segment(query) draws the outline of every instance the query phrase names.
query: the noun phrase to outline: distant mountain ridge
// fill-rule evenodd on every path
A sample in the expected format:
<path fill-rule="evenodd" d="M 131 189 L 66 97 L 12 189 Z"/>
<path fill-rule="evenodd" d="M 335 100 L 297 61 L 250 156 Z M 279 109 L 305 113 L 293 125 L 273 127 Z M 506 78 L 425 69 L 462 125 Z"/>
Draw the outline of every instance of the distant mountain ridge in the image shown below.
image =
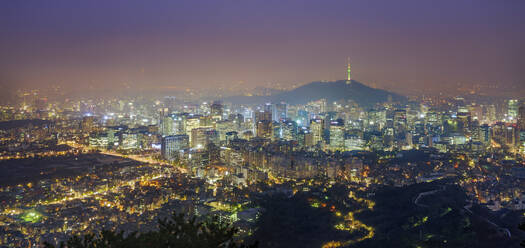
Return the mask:
<path fill-rule="evenodd" d="M 387 102 L 390 95 L 393 102 L 403 102 L 407 101 L 406 97 L 395 93 L 380 89 L 371 88 L 357 81 L 353 80 L 349 83 L 345 80 L 337 80 L 339 81 L 327 82 L 312 82 L 289 91 L 284 92 L 269 96 L 237 96 L 225 98 L 224 101 L 236 104 L 255 104 L 267 102 L 278 102 L 283 101 L 292 104 L 305 104 L 312 101 L 318 100 L 323 98 L 330 102 L 342 100 L 352 100 L 362 106 L 371 107 L 377 103 Z"/>

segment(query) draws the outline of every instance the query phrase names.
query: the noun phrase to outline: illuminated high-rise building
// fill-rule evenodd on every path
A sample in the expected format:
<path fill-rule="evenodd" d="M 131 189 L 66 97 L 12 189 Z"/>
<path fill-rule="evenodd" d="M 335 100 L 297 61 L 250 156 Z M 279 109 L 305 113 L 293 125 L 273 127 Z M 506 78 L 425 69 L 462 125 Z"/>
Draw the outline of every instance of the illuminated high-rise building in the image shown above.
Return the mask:
<path fill-rule="evenodd" d="M 219 144 L 219 136 L 217 131 L 213 129 L 209 128 L 197 128 L 192 130 L 191 135 L 190 143 L 192 148 L 201 149 L 206 149 L 207 145 L 211 143 L 213 143 L 217 145 Z"/>
<path fill-rule="evenodd" d="M 230 114 L 229 116 L 229 120 L 231 120 L 233 125 L 233 129 L 235 130 L 239 130 L 243 127 L 244 121 L 244 116 L 241 114 Z"/>
<path fill-rule="evenodd" d="M 343 151 L 345 147 L 345 129 L 344 122 L 342 119 L 338 119 L 330 122 L 330 149 L 333 151 Z"/>
<path fill-rule="evenodd" d="M 300 146 L 304 146 L 307 147 L 315 145 L 313 144 L 312 133 L 305 127 L 301 127 L 303 128 L 299 128 L 297 139 Z"/>
<path fill-rule="evenodd" d="M 324 120 L 322 119 L 312 119 L 310 122 L 310 131 L 312 135 L 312 141 L 313 145 L 316 145 L 322 142 L 323 141 L 324 125 Z"/>
<path fill-rule="evenodd" d="M 271 139 L 273 136 L 273 122 L 270 120 L 261 120 L 256 123 L 256 136 L 262 138 Z"/>
<path fill-rule="evenodd" d="M 468 106 L 468 110 L 470 113 L 473 120 L 479 120 L 479 121 L 483 120 L 483 114 L 482 107 L 481 105 L 477 105 L 474 103 L 472 103 L 472 104 Z"/>
<path fill-rule="evenodd" d="M 190 144 L 192 141 L 192 130 L 197 128 L 201 127 L 200 120 L 201 122 L 200 116 L 194 115 L 192 116 L 188 116 L 185 121 L 184 126 L 185 130 L 185 134 L 189 136 L 187 137 L 190 137 Z"/>
<path fill-rule="evenodd" d="M 215 124 L 215 131 L 216 129 L 219 135 L 219 138 L 221 141 L 226 140 L 226 135 L 229 131 L 230 132 L 238 130 L 236 124 L 235 126 L 232 120 L 224 120 L 220 121 L 217 121 Z"/>
<path fill-rule="evenodd" d="M 199 120 L 199 125 L 200 127 L 209 128 L 213 128 L 213 124 L 214 124 L 212 119 L 211 116 L 201 116 L 203 115 L 199 116 L 200 122 Z"/>
<path fill-rule="evenodd" d="M 431 126 L 435 127 L 440 125 L 442 121 L 440 115 L 435 111 L 428 111 L 426 115 L 426 122 Z"/>
<path fill-rule="evenodd" d="M 256 123 L 260 121 L 272 121 L 272 112 L 268 110 L 264 110 L 266 111 L 261 111 L 255 112 L 255 121 Z"/>
<path fill-rule="evenodd" d="M 497 120 L 496 112 L 496 108 L 494 104 L 490 105 L 486 106 L 485 111 L 486 112 L 485 117 L 485 122 L 487 123 L 491 123 Z"/>
<path fill-rule="evenodd" d="M 173 127 L 174 133 L 178 135 L 185 134 L 185 125 L 186 119 L 188 115 L 187 113 L 183 113 L 183 114 L 172 115 L 172 118 L 174 122 L 174 126 Z"/>
<path fill-rule="evenodd" d="M 297 125 L 301 127 L 308 127 L 310 122 L 309 113 L 306 111 L 301 109 L 297 111 L 297 115 L 296 120 Z"/>
<path fill-rule="evenodd" d="M 487 124 L 484 124 L 480 126 L 480 141 L 486 145 L 490 144 L 492 137 L 491 127 Z"/>
<path fill-rule="evenodd" d="M 508 120 L 511 121 L 511 122 L 516 120 L 518 116 L 518 113 L 519 101 L 515 99 L 512 99 L 508 101 L 507 116 Z"/>
<path fill-rule="evenodd" d="M 297 140 L 297 126 L 296 122 L 290 121 L 284 121 L 280 122 L 280 133 L 279 135 L 281 139 L 288 140 Z"/>
<path fill-rule="evenodd" d="M 280 122 L 286 120 L 287 116 L 287 104 L 283 102 L 276 104 L 274 104 L 272 111 L 273 112 L 272 115 L 273 121 Z"/>
<path fill-rule="evenodd" d="M 518 110 L 518 127 L 521 129 L 519 130 L 525 131 L 525 105 L 521 105 Z"/>
<path fill-rule="evenodd" d="M 159 126 L 160 134 L 163 136 L 167 136 L 174 135 L 175 133 L 174 124 L 175 126 L 174 119 L 170 116 L 162 116 L 160 120 L 160 128 Z"/>
<path fill-rule="evenodd" d="M 471 124 L 471 117 L 469 112 L 458 112 L 456 117 L 458 122 L 458 126 L 460 130 L 463 134 L 470 128 Z"/>
<path fill-rule="evenodd" d="M 405 133 L 403 132 L 407 130 L 407 117 L 406 110 L 404 109 L 397 109 L 399 110 L 395 110 L 393 114 L 393 123 L 394 131 L 396 135 L 400 133 Z"/>
<path fill-rule="evenodd" d="M 519 152 L 524 155 L 525 155 L 525 105 L 521 105 L 518 110 L 518 138 L 519 146 L 518 144 Z"/>
<path fill-rule="evenodd" d="M 509 146 L 513 146 L 518 143 L 517 142 L 518 140 L 516 136 L 517 136 L 516 127 L 513 125 L 509 125 L 508 123 L 500 122 L 499 122 L 491 126 L 492 132 L 492 138 L 498 142 L 509 145 Z"/>
<path fill-rule="evenodd" d="M 283 134 L 282 131 L 283 127 L 281 122 L 272 122 L 272 128 L 271 126 L 272 132 L 271 140 L 277 140 L 282 139 Z"/>
<path fill-rule="evenodd" d="M 223 110 L 223 105 L 219 102 L 214 102 L 211 106 L 210 111 L 210 115 L 212 119 L 216 121 L 221 120 L 222 120 Z"/>
<path fill-rule="evenodd" d="M 189 148 L 189 137 L 186 135 L 176 135 L 172 136 L 166 136 L 162 138 L 161 145 L 161 154 L 164 159 L 168 160 L 172 160 L 176 158 L 182 149 L 183 150 Z"/>
<path fill-rule="evenodd" d="M 367 129 L 374 131 L 381 131 L 384 127 L 386 124 L 386 112 L 383 110 L 370 110 L 368 113 Z"/>
<path fill-rule="evenodd" d="M 477 120 L 476 120 L 474 121 L 473 121 L 471 126 L 470 129 L 470 137 L 472 142 L 482 142 L 482 130 Z"/>
<path fill-rule="evenodd" d="M 174 96 L 165 96 L 163 100 L 164 108 L 168 109 L 167 110 L 166 112 L 169 113 L 171 113 L 175 111 L 176 109 L 176 97 Z"/>

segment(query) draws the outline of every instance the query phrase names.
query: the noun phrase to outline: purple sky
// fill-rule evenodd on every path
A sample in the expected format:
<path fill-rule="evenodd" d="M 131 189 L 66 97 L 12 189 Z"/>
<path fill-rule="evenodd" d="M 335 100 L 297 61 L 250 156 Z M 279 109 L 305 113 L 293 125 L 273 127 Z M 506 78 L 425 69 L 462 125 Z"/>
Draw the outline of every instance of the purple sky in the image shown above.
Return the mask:
<path fill-rule="evenodd" d="M 2 1 L 0 9 L 0 86 L 17 87 L 46 87 L 52 84 L 59 84 L 69 88 L 117 88 L 125 83 L 137 87 L 211 87 L 244 81 L 244 87 L 264 86 L 271 82 L 289 86 L 317 80 L 332 80 L 345 78 L 345 58 L 350 55 L 354 78 L 366 84 L 390 88 L 394 85 L 399 89 L 437 89 L 454 86 L 459 82 L 466 84 L 496 82 L 502 85 L 524 87 L 525 81 L 525 0 L 490 1 L 486 0 L 414 1 L 371 0 L 367 1 L 197 1 L 152 1 L 134 0 L 112 1 L 16 1 Z"/>

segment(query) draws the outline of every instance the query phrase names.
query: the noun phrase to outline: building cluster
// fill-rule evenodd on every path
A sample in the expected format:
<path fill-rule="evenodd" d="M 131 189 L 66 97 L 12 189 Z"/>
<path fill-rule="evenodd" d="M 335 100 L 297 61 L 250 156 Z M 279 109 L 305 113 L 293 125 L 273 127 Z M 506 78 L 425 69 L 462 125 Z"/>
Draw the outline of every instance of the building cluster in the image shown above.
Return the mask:
<path fill-rule="evenodd" d="M 82 160 L 71 159 L 63 162 L 76 167 L 82 167 L 79 171 L 67 173 L 56 179 L 34 179 L 27 183 L 14 185 L 1 185 L 0 190 L 0 201 L 2 205 L 0 216 L 0 246 L 15 247 L 40 247 L 44 241 L 57 244 L 72 235 L 107 230 L 122 230 L 127 232 L 152 230 L 156 228 L 158 219 L 170 216 L 173 211 L 181 213 L 194 213 L 200 215 L 211 213 L 220 213 L 234 219 L 241 224 L 253 216 L 240 209 L 228 208 L 224 206 L 235 206 L 247 201 L 247 189 L 233 191 L 233 188 L 224 187 L 216 188 L 199 179 L 193 179 L 182 173 L 174 167 L 155 164 L 143 164 L 132 160 L 109 156 L 89 155 L 90 159 L 81 156 Z"/>
<path fill-rule="evenodd" d="M 127 159 L 87 165 L 88 170 L 47 179 L 40 178 L 0 188 L 0 231 L 7 234 L 0 237 L 0 243 L 15 247 L 33 247 L 45 240 L 57 242 L 72 234 L 108 228 L 127 230 L 146 230 L 154 226 L 156 218 L 173 210 L 189 211 L 200 215 L 213 212 L 229 217 L 249 232 L 246 219 L 252 224 L 256 206 L 245 207 L 251 202 L 249 194 L 277 184 L 291 183 L 296 191 L 312 180 L 346 183 L 359 186 L 371 192 L 382 185 L 400 186 L 446 178 L 454 180 L 465 189 L 472 202 L 495 209 L 525 210 L 525 103 L 517 99 L 489 102 L 483 99 L 424 97 L 402 103 L 389 101 L 371 106 L 359 106 L 356 102 L 344 100 L 332 102 L 320 99 L 301 105 L 291 105 L 284 102 L 247 105 L 230 104 L 217 101 L 196 103 L 174 97 L 160 99 L 132 98 L 51 101 L 35 92 L 20 93 L 20 101 L 17 105 L 0 107 L 0 117 L 5 125 L 0 125 L 0 159 L 7 160 L 47 157 L 59 158 L 101 153 L 130 158 L 143 162 L 131 162 Z M 70 162 L 73 167 L 85 166 Z"/>
<path fill-rule="evenodd" d="M 260 139 L 271 142 L 287 141 L 297 144 L 298 149 L 313 151 L 326 151 L 337 152 L 365 150 L 366 151 L 392 151 L 428 148 L 434 148 L 442 152 L 466 152 L 478 155 L 495 146 L 515 155 L 523 155 L 525 151 L 525 108 L 516 100 L 508 100 L 502 112 L 496 112 L 496 106 L 479 104 L 473 101 L 469 102 L 462 98 L 454 98 L 444 102 L 431 99 L 420 101 L 412 101 L 404 105 L 388 103 L 365 109 L 352 102 L 328 103 L 323 99 L 303 105 L 290 106 L 284 103 L 268 104 L 261 106 L 231 106 L 223 107 L 219 102 L 211 105 L 203 104 L 194 112 L 185 112 L 185 108 L 160 113 L 159 133 L 162 137 L 163 158 L 170 160 L 193 149 L 207 149 L 209 143 L 219 147 L 225 146 L 235 139 L 247 140 Z"/>

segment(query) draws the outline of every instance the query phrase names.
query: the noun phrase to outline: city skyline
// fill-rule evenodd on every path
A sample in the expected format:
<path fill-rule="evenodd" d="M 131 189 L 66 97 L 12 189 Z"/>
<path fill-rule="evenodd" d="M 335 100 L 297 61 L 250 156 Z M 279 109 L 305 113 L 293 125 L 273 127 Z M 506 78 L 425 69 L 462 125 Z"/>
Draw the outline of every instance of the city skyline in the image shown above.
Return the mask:
<path fill-rule="evenodd" d="M 453 0 L 435 1 L 407 0 L 335 1 L 291 0 L 244 1 L 186 0 L 176 1 L 106 0 L 3 1 L 0 10 L 0 248 L 72 248 L 217 247 L 242 248 L 447 247 L 512 248 L 525 247 L 525 49 L 525 1 Z"/>

